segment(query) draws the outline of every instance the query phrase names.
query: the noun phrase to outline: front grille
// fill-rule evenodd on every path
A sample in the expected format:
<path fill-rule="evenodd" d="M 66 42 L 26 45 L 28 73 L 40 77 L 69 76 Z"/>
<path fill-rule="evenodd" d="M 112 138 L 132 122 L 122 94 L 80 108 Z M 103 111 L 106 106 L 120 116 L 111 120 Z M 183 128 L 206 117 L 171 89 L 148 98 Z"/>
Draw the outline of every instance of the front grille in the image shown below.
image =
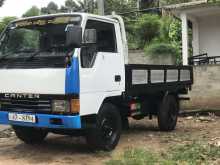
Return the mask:
<path fill-rule="evenodd" d="M 4 111 L 21 112 L 29 112 L 34 113 L 32 112 L 50 113 L 52 109 L 51 105 L 51 101 L 49 100 L 38 100 L 33 99 L 29 100 L 21 99 L 0 99 L 0 109 Z"/>
<path fill-rule="evenodd" d="M 31 60 L 29 60 L 26 58 L 13 58 L 1 61 L 0 62 L 0 70 L 1 68 L 8 69 L 28 69 L 45 68 L 64 68 L 65 66 L 65 57 L 63 56 L 53 56 L 51 57 L 35 57 Z"/>

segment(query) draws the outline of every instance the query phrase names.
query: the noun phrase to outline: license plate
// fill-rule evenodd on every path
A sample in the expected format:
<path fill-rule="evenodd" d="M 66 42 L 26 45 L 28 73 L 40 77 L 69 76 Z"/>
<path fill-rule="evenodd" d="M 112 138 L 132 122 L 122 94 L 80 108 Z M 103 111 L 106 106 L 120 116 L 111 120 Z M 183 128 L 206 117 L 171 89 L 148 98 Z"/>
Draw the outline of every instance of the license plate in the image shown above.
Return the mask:
<path fill-rule="evenodd" d="M 36 123 L 36 116 L 34 115 L 24 114 L 10 113 L 9 113 L 8 117 L 9 121 L 25 122 L 30 123 Z"/>

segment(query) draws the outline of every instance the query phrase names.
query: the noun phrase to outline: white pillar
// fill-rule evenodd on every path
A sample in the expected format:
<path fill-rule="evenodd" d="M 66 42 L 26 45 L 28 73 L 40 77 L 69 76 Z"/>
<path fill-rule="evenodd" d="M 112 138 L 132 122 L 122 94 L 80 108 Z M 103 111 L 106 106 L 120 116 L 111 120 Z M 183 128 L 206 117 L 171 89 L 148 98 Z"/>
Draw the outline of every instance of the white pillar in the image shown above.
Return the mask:
<path fill-rule="evenodd" d="M 199 41 L 199 25 L 197 20 L 194 20 L 193 23 L 193 55 L 199 55 L 200 54 Z"/>
<path fill-rule="evenodd" d="M 137 10 L 140 10 L 140 0 L 137 0 Z"/>
<path fill-rule="evenodd" d="M 183 65 L 188 65 L 189 50 L 188 37 L 188 25 L 187 14 L 185 13 L 181 13 L 180 18 L 181 16 L 182 24 L 182 59 Z"/>
<path fill-rule="evenodd" d="M 104 0 L 97 0 L 98 6 L 98 11 L 99 15 L 104 15 Z"/>

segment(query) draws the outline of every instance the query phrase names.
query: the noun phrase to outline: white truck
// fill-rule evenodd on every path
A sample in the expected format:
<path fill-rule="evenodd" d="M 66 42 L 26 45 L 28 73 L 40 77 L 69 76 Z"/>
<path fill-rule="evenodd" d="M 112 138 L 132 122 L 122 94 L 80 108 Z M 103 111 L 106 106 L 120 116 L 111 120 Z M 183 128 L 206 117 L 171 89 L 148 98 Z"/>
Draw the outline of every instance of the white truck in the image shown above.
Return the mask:
<path fill-rule="evenodd" d="M 84 135 L 89 145 L 102 150 L 113 150 L 118 143 L 122 129 L 128 127 L 128 116 L 138 120 L 142 119 L 147 116 L 157 116 L 160 130 L 165 131 L 171 131 L 175 129 L 179 110 L 179 95 L 187 94 L 193 83 L 193 76 L 192 67 L 186 66 L 144 65 L 128 64 L 128 52 L 125 28 L 124 23 L 121 17 L 116 15 L 106 16 L 100 16 L 82 13 L 73 13 L 71 14 L 60 14 L 32 17 L 21 19 L 11 22 L 0 36 L 0 124 L 11 125 L 15 132 L 18 138 L 28 144 L 32 144 L 42 142 L 49 132 L 68 135 Z"/>

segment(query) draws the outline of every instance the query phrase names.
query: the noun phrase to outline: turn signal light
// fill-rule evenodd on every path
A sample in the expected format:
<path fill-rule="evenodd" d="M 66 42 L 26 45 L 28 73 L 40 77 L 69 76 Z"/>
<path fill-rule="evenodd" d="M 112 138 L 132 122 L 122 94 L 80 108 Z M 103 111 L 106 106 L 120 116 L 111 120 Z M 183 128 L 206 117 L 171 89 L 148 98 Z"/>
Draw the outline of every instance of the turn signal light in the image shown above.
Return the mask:
<path fill-rule="evenodd" d="M 70 113 L 79 113 L 80 111 L 80 100 L 78 99 L 71 99 L 70 103 L 71 107 L 70 111 L 72 112 Z"/>

